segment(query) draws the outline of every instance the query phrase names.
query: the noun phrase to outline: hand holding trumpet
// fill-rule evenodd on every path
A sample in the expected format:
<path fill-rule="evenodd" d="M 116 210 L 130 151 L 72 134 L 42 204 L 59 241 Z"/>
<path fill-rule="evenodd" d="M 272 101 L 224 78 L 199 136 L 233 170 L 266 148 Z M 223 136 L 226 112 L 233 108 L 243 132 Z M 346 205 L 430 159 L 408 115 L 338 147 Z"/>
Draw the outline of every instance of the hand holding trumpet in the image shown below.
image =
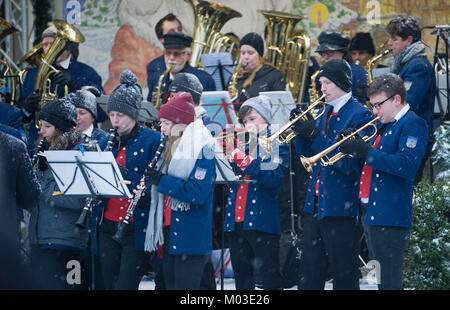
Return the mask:
<path fill-rule="evenodd" d="M 339 147 L 339 151 L 353 156 L 357 158 L 365 159 L 366 158 L 371 147 L 359 134 L 355 134 L 353 138 L 348 139 L 342 143 Z M 339 141 L 352 134 L 356 130 L 352 128 L 348 128 L 339 132 L 339 137 L 338 141 Z"/>

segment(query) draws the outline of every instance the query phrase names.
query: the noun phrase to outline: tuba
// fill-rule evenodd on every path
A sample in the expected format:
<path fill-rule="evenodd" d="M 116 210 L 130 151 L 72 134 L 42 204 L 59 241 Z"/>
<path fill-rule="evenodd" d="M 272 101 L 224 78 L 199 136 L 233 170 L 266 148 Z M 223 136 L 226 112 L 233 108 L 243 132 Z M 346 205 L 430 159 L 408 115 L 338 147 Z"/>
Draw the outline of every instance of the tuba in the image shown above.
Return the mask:
<path fill-rule="evenodd" d="M 10 64 L 6 60 L 0 59 L 0 63 L 3 67 L 1 73 L 0 84 L 0 88 L 4 90 L 9 90 L 11 95 L 11 99 L 10 104 L 13 105 L 16 99 L 16 78 L 15 73 L 13 69 Z M 0 43 L 9 35 L 19 31 L 19 30 L 2 18 L 0 18 Z"/>
<path fill-rule="evenodd" d="M 296 102 L 301 102 L 304 93 L 311 47 L 309 35 L 303 30 L 293 31 L 296 25 L 303 17 L 303 16 L 273 11 L 266 11 L 260 10 L 259 12 L 263 14 L 266 19 L 268 34 L 268 40 L 267 47 L 268 51 L 267 60 L 284 74 L 288 86 Z"/>
<path fill-rule="evenodd" d="M 27 63 L 29 66 L 21 70 L 18 74 L 20 83 L 23 84 L 24 78 L 24 74 L 29 70 L 35 67 L 39 67 L 41 63 L 42 53 L 43 53 L 42 42 L 41 42 L 25 54 L 19 61 L 19 63 Z"/>
<path fill-rule="evenodd" d="M 56 71 L 52 65 L 57 59 L 57 58 L 64 49 L 68 41 L 79 43 L 83 43 L 85 39 L 83 35 L 76 27 L 61 20 L 55 20 L 53 23 L 57 30 L 55 39 L 47 53 L 43 58 L 39 67 L 35 85 L 35 90 L 38 91 L 42 101 L 40 102 L 41 108 L 49 102 L 57 98 L 57 89 L 52 93 L 50 90 L 51 84 L 50 75 Z"/>
<path fill-rule="evenodd" d="M 226 45 L 226 43 L 230 46 L 232 51 L 231 54 L 237 55 L 236 49 L 239 47 L 239 40 L 234 36 L 229 35 L 225 36 L 220 33 L 220 31 L 224 24 L 229 20 L 236 17 L 242 17 L 241 13 L 220 4 L 201 0 L 184 0 L 191 5 L 194 11 L 195 21 L 194 35 L 192 45 L 192 54 L 189 64 L 194 67 L 202 67 L 200 59 L 201 55 L 217 51 L 219 45 Z"/>

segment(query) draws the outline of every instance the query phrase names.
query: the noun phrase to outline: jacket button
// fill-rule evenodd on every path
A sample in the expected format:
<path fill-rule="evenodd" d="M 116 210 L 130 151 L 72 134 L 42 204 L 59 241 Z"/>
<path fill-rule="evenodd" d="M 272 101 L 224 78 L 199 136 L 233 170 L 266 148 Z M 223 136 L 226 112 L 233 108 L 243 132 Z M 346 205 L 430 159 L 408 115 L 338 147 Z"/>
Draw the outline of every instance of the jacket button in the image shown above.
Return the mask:
<path fill-rule="evenodd" d="M 135 152 L 133 154 L 134 156 L 138 156 L 136 155 L 139 153 Z"/>
<path fill-rule="evenodd" d="M 373 220 L 374 220 L 374 216 L 371 216 L 370 219 Z"/>
<path fill-rule="evenodd" d="M 173 232 L 173 235 L 177 236 L 177 232 Z"/>
<path fill-rule="evenodd" d="M 253 223 L 251 222 L 249 222 L 249 226 L 252 227 L 253 225 Z"/>
<path fill-rule="evenodd" d="M 249 214 L 252 215 L 255 213 L 252 211 L 250 211 Z"/>
<path fill-rule="evenodd" d="M 179 218 L 174 219 L 177 221 L 175 222 L 179 222 L 180 221 Z"/>
<path fill-rule="evenodd" d="M 174 244 L 173 249 L 176 249 L 176 246 Z"/>
<path fill-rule="evenodd" d="M 137 173 L 138 170 L 137 166 L 136 168 L 135 166 L 134 171 L 136 171 Z"/>

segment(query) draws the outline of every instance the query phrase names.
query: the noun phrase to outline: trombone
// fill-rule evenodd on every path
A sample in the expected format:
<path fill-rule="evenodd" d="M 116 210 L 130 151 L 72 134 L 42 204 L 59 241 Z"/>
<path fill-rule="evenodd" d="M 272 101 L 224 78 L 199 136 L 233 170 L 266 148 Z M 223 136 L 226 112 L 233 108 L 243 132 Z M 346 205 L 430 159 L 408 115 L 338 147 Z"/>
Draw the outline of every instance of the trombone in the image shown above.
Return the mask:
<path fill-rule="evenodd" d="M 279 144 L 286 143 L 293 139 L 297 134 L 291 130 L 291 126 L 301 119 L 306 120 L 308 112 L 315 120 L 324 115 L 325 109 L 325 104 L 322 100 L 325 96 L 324 94 L 314 102 L 304 111 L 291 120 L 283 126 L 271 136 L 267 138 L 262 136 L 258 138 L 258 142 L 265 151 L 270 154 L 273 148 L 273 143 L 277 140 Z M 316 113 L 312 110 L 318 109 L 321 104 L 322 108 L 320 113 Z"/>
<path fill-rule="evenodd" d="M 377 128 L 375 122 L 379 120 L 379 117 L 376 118 L 367 123 L 355 131 L 351 134 L 345 137 L 326 149 L 319 153 L 311 157 L 307 157 L 301 156 L 300 159 L 305 169 L 308 173 L 312 173 L 312 168 L 315 163 L 320 160 L 322 165 L 325 166 L 332 165 L 339 160 L 347 155 L 346 153 L 340 152 L 330 158 L 326 157 L 329 153 L 338 147 L 344 142 L 350 139 L 354 139 L 356 134 L 368 127 L 371 126 L 374 128 L 374 133 L 370 136 L 364 136 L 363 139 L 366 143 L 367 142 L 377 135 Z M 326 159 L 325 161 L 324 156 Z"/>
<path fill-rule="evenodd" d="M 237 128 L 227 127 L 225 133 L 226 134 L 222 134 L 215 138 L 219 142 L 223 142 L 224 140 L 228 143 L 234 145 L 235 143 L 235 139 L 238 141 L 241 146 L 248 145 L 249 145 L 252 140 L 252 133 L 244 128 Z"/>

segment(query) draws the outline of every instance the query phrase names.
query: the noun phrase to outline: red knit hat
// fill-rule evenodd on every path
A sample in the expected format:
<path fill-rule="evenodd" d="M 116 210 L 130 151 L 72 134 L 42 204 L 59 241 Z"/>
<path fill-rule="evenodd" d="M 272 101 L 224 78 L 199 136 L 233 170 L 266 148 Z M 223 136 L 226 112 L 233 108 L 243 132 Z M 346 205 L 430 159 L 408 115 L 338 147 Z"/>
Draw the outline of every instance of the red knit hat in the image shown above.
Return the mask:
<path fill-rule="evenodd" d="M 188 125 L 195 120 L 195 113 L 193 100 L 191 94 L 186 92 L 180 92 L 173 97 L 168 100 L 168 102 L 161 107 L 158 115 L 159 119 L 163 118 L 171 121 L 177 124 L 184 124 Z"/>

